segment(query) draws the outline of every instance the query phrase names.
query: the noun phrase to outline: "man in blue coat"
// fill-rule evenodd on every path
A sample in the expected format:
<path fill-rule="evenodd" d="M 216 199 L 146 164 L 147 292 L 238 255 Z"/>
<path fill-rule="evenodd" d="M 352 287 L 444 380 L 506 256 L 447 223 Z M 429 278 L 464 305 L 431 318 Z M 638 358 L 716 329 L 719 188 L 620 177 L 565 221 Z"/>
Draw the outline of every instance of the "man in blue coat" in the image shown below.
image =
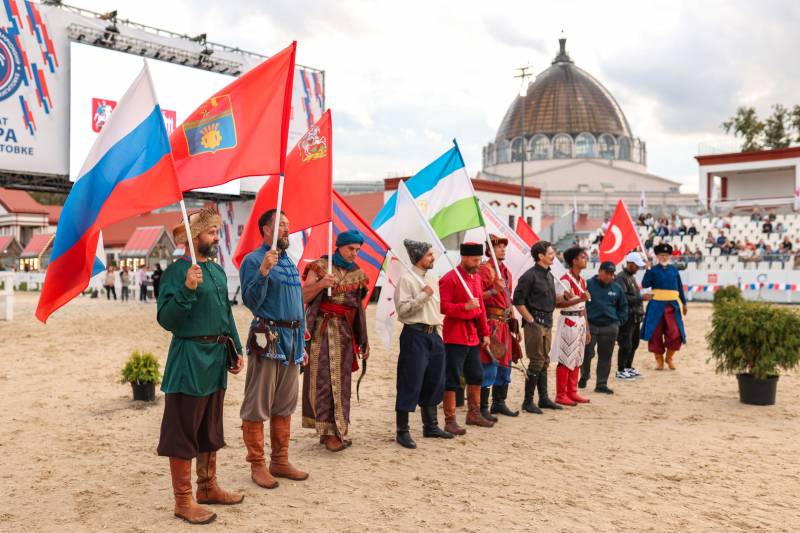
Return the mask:
<path fill-rule="evenodd" d="M 670 264 L 672 246 L 664 242 L 654 247 L 658 264 L 645 272 L 642 282 L 643 288 L 653 288 L 652 298 L 647 307 L 643 323 L 641 338 L 648 341 L 648 350 L 654 354 L 656 361 L 656 370 L 663 370 L 666 356 L 666 363 L 671 370 L 675 370 L 674 355 L 686 341 L 683 317 L 687 312 L 686 300 L 680 275 L 678 269 Z"/>
<path fill-rule="evenodd" d="M 614 263 L 610 261 L 605 261 L 600 266 L 598 274 L 587 281 L 587 289 L 590 295 L 590 300 L 585 303 L 591 341 L 585 347 L 584 360 L 581 367 L 581 376 L 579 382 L 579 387 L 584 388 L 590 376 L 591 370 L 591 361 L 594 355 L 596 345 L 598 355 L 595 391 L 606 394 L 613 394 L 613 390 L 608 387 L 607 383 L 611 368 L 611 364 L 614 345 L 618 335 L 619 327 L 627 321 L 628 315 L 628 303 L 622 287 L 614 281 L 616 268 Z"/>

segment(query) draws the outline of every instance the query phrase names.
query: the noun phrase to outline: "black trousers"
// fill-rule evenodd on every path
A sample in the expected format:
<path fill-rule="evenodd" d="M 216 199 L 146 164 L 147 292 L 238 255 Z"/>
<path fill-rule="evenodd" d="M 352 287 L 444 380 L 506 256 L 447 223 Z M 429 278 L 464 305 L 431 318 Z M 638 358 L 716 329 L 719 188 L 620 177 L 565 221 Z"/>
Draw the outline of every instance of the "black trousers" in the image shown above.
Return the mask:
<path fill-rule="evenodd" d="M 437 332 L 428 333 L 404 325 L 400 337 L 400 352 L 397 365 L 396 400 L 395 411 L 414 412 L 417 406 L 435 406 L 442 402 L 444 389 L 445 375 L 445 345 Z"/>
<path fill-rule="evenodd" d="M 461 388 L 460 378 L 463 371 L 467 385 L 481 385 L 483 376 L 483 368 L 480 361 L 480 355 L 479 346 L 470 346 L 455 344 L 446 344 L 446 367 L 445 390 L 450 391 L 455 391 Z"/>
<path fill-rule="evenodd" d="M 112 294 L 115 301 L 117 298 L 115 287 L 115 286 L 111 285 L 113 286 L 107 286 L 105 287 L 107 292 L 107 299 L 110 300 L 112 296 Z"/>
<path fill-rule="evenodd" d="M 139 296 L 139 300 L 142 301 L 146 302 L 147 300 L 147 285 L 145 284 L 140 284 L 139 288 L 140 288 Z"/>
<path fill-rule="evenodd" d="M 200 453 L 213 452 L 225 446 L 223 427 L 223 409 L 225 390 L 221 389 L 209 395 L 199 397 L 176 393 L 165 393 L 165 407 L 161 425 L 160 438 L 157 450 L 158 455 L 188 459 L 192 459 Z"/>
<path fill-rule="evenodd" d="M 640 335 L 641 319 L 632 317 L 624 324 L 620 327 L 617 339 L 618 347 L 617 362 L 618 360 L 618 370 L 621 371 L 627 368 L 633 368 L 633 362 L 635 353 L 639 345 Z"/>
<path fill-rule="evenodd" d="M 611 326 L 595 326 L 589 323 L 589 330 L 591 334 L 591 342 L 585 346 L 584 359 L 581 368 L 580 379 L 587 382 L 591 375 L 591 361 L 595 354 L 595 346 L 597 349 L 597 375 L 595 387 L 599 387 L 606 386 L 610 372 L 614 345 L 618 335 L 619 327 L 615 325 Z"/>

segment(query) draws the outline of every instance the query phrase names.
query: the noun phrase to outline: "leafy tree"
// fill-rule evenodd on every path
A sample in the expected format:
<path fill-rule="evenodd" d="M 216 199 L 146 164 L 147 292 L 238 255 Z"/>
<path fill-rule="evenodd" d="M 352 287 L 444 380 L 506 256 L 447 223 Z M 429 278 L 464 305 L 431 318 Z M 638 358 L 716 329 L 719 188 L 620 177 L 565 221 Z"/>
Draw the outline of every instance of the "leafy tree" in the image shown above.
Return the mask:
<path fill-rule="evenodd" d="M 792 127 L 795 131 L 796 135 L 795 142 L 800 142 L 800 104 L 795 105 L 791 112 L 790 116 L 790 120 Z"/>
<path fill-rule="evenodd" d="M 742 137 L 744 141 L 742 145 L 742 151 L 756 151 L 762 149 L 761 137 L 766 126 L 763 122 L 758 119 L 755 109 L 752 107 L 739 107 L 735 115 L 728 120 L 722 123 L 722 129 L 727 133 L 733 132 L 735 137 Z"/>
<path fill-rule="evenodd" d="M 764 143 L 767 148 L 776 149 L 789 147 L 791 141 L 789 116 L 789 110 L 781 104 L 777 104 L 772 107 L 773 113 L 766 121 L 764 132 Z"/>

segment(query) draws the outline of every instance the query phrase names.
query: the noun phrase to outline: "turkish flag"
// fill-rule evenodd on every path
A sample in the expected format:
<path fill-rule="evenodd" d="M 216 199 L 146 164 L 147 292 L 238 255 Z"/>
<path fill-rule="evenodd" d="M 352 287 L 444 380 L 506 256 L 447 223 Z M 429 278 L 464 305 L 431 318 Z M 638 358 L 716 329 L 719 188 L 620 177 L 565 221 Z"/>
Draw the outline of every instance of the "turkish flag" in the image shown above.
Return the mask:
<path fill-rule="evenodd" d="M 332 219 L 332 122 L 330 109 L 320 119 L 298 142 L 286 158 L 286 169 L 281 209 L 290 221 L 290 231 L 295 232 L 325 223 Z M 263 241 L 258 223 L 259 216 L 268 210 L 277 208 L 279 177 L 273 175 L 259 190 L 247 223 L 239 240 L 233 256 L 233 263 L 238 268 L 246 254 L 257 248 Z"/>
<path fill-rule="evenodd" d="M 599 257 L 601 261 L 611 261 L 616 264 L 619 264 L 629 252 L 641 246 L 637 230 L 627 209 L 623 201 L 619 200 L 613 215 L 599 247 Z"/>
<path fill-rule="evenodd" d="M 541 240 L 531 227 L 531 226 L 527 224 L 525 220 L 521 217 L 518 217 L 515 231 L 525 242 L 529 246 L 531 246 L 540 240 Z"/>
<path fill-rule="evenodd" d="M 196 109 L 170 136 L 172 154 L 182 192 L 222 184 L 238 178 L 282 174 L 285 168 L 288 130 L 291 114 L 291 102 L 295 63 L 296 41 L 291 45 L 241 76 L 213 95 Z"/>

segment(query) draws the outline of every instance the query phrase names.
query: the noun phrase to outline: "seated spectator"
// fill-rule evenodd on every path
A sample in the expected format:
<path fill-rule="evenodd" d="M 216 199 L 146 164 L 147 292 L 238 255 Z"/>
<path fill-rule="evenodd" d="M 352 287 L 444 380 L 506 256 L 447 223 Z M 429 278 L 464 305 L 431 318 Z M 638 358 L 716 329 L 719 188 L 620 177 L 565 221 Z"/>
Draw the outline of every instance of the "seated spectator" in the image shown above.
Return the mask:
<path fill-rule="evenodd" d="M 768 218 L 770 222 L 774 222 L 776 219 L 776 214 L 774 213 L 770 213 L 768 216 Z"/>
<path fill-rule="evenodd" d="M 763 239 L 760 239 L 757 245 L 756 246 L 756 251 L 760 252 L 764 250 L 766 248 L 766 244 Z"/>
<path fill-rule="evenodd" d="M 769 219 L 765 219 L 764 223 L 762 225 L 762 233 L 767 234 L 768 234 L 772 233 L 773 229 L 772 223 Z"/>
<path fill-rule="evenodd" d="M 659 226 L 656 231 L 656 235 L 660 237 L 664 237 L 669 235 L 669 230 L 667 226 L 665 225 L 659 225 Z"/>
<path fill-rule="evenodd" d="M 693 254 L 694 257 L 696 262 L 701 262 L 703 258 L 703 254 L 700 248 L 700 246 L 697 246 Z"/>
<path fill-rule="evenodd" d="M 715 245 L 721 248 L 725 245 L 728 244 L 728 239 L 725 235 L 723 230 L 720 230 L 719 235 L 716 239 Z"/>
<path fill-rule="evenodd" d="M 775 232 L 781 234 L 786 232 L 787 231 L 782 222 L 778 222 L 776 226 L 775 227 Z"/>
<path fill-rule="evenodd" d="M 798 249 L 795 253 L 794 257 L 794 261 L 793 268 L 796 269 L 800 268 L 800 249 Z"/>
<path fill-rule="evenodd" d="M 762 217 L 760 213 L 759 209 L 756 208 L 751 215 L 751 219 L 750 217 L 751 222 L 757 222 L 761 221 Z"/>
<path fill-rule="evenodd" d="M 687 235 L 691 236 L 692 237 L 696 236 L 698 233 L 698 231 L 694 224 L 688 228 L 687 231 Z"/>
<path fill-rule="evenodd" d="M 679 228 L 674 225 L 672 225 L 671 227 L 670 225 L 669 232 L 670 236 L 680 236 Z"/>
<path fill-rule="evenodd" d="M 711 231 L 709 231 L 705 241 L 706 243 L 707 248 L 713 248 L 716 244 L 716 240 L 713 235 Z"/>
<path fill-rule="evenodd" d="M 793 247 L 791 240 L 788 235 L 784 236 L 783 240 L 780 245 L 779 249 L 781 253 L 788 254 L 792 251 L 792 247 Z"/>
<path fill-rule="evenodd" d="M 755 253 L 753 249 L 745 248 L 741 251 L 740 251 L 738 255 L 740 260 L 744 262 L 749 262 L 753 260 L 754 258 Z"/>
<path fill-rule="evenodd" d="M 682 222 L 678 228 L 678 234 L 682 236 L 683 236 L 687 235 L 688 229 L 686 225 Z"/>

